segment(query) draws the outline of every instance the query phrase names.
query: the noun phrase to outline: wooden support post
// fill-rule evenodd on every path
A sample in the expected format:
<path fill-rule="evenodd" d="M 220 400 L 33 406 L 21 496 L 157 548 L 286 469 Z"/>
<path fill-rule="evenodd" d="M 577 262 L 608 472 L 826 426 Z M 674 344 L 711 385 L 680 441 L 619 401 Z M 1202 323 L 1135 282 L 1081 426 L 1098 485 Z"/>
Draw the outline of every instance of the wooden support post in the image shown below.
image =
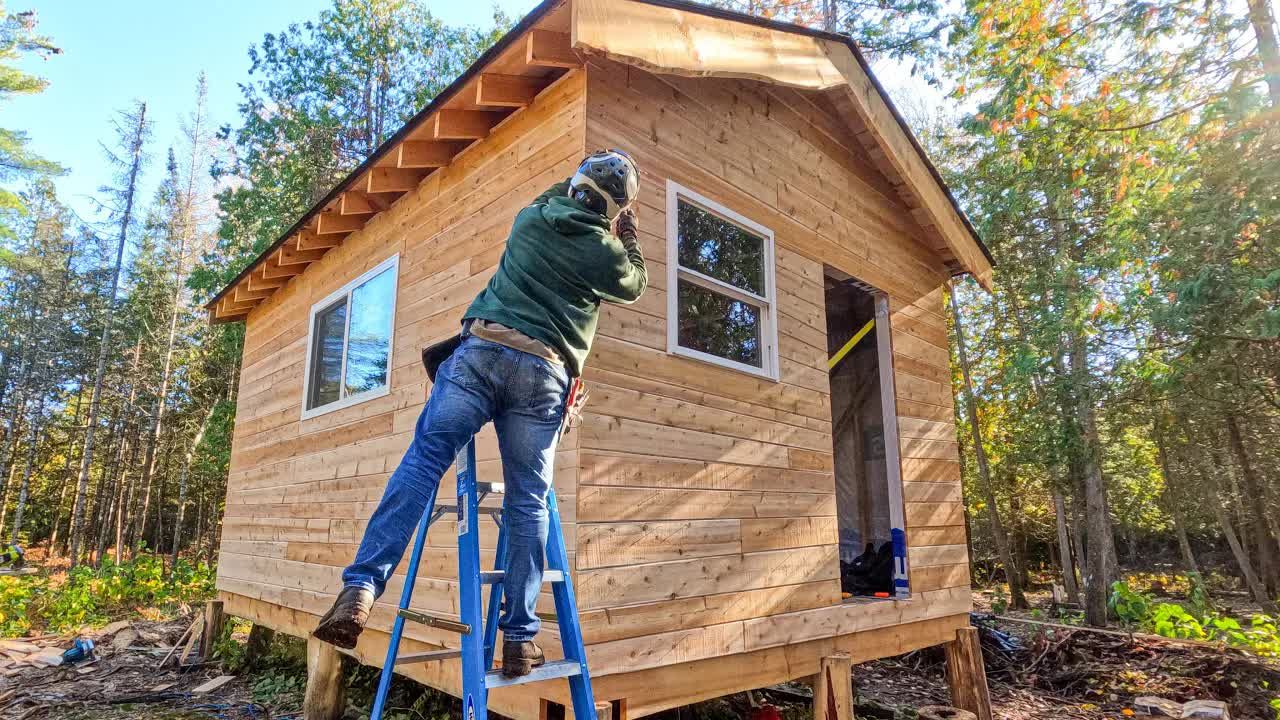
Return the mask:
<path fill-rule="evenodd" d="M 847 654 L 840 653 L 821 658 L 819 671 L 813 683 L 814 695 L 814 720 L 853 720 L 852 663 L 851 657 Z"/>
<path fill-rule="evenodd" d="M 251 628 L 246 645 L 245 659 L 246 667 L 255 668 L 261 663 L 267 654 L 274 639 L 275 631 L 263 625 L 254 624 Z"/>
<path fill-rule="evenodd" d="M 206 603 L 204 614 L 203 630 L 200 641 L 200 657 L 207 661 L 211 659 L 215 644 L 220 637 L 225 620 L 223 601 L 219 600 L 211 600 Z"/>
<path fill-rule="evenodd" d="M 342 656 L 336 647 L 312 637 L 307 638 L 307 682 L 303 707 L 303 720 L 340 720 L 345 710 L 345 687 L 342 670 Z"/>
<path fill-rule="evenodd" d="M 613 720 L 613 707 L 611 702 L 597 702 L 595 705 L 597 716 L 597 720 Z"/>
<path fill-rule="evenodd" d="M 945 644 L 946 664 L 946 673 L 952 705 L 975 714 L 979 720 L 993 720 L 990 697 L 977 628 L 971 627 L 957 628 L 955 640 Z"/>

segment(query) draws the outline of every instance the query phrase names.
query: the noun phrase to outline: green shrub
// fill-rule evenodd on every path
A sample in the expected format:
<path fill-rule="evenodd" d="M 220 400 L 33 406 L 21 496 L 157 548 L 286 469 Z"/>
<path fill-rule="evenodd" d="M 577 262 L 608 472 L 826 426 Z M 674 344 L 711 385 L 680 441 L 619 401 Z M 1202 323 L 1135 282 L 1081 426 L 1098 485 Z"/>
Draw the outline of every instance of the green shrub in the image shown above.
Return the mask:
<path fill-rule="evenodd" d="M 1191 613 L 1202 617 L 1217 611 L 1208 592 L 1207 582 L 1199 572 L 1187 572 L 1188 588 L 1187 597 Z"/>
<path fill-rule="evenodd" d="M 1148 595 L 1132 589 L 1126 582 L 1119 581 L 1112 583 L 1112 592 L 1109 602 L 1110 607 L 1115 616 L 1122 622 L 1128 625 L 1142 625 L 1149 619 L 1152 609 L 1152 600 Z"/>
<path fill-rule="evenodd" d="M 34 631 L 60 632 L 105 622 L 125 611 L 137 608 L 170 608 L 203 600 L 214 595 L 214 569 L 203 563 L 193 564 L 181 559 L 167 578 L 162 557 L 143 555 L 122 564 L 109 563 L 98 569 L 86 566 L 76 567 L 63 573 L 0 577 L 0 633 L 9 637 L 29 634 Z"/>
<path fill-rule="evenodd" d="M 1150 596 L 1132 589 L 1124 582 L 1114 582 L 1109 604 L 1116 616 L 1127 625 L 1168 638 L 1215 641 L 1247 649 L 1260 656 L 1269 657 L 1280 657 L 1280 637 L 1275 619 L 1265 614 L 1251 616 L 1247 627 L 1242 626 L 1239 620 L 1213 610 L 1206 595 L 1197 597 L 1197 585 L 1203 590 L 1197 578 L 1192 580 L 1189 592 L 1190 611 L 1181 605 L 1172 603 L 1155 603 Z"/>
<path fill-rule="evenodd" d="M 1160 603 L 1151 614 L 1146 623 L 1155 633 L 1163 637 L 1200 640 L 1208 639 L 1208 635 L 1200 621 L 1179 605 L 1170 603 Z"/>

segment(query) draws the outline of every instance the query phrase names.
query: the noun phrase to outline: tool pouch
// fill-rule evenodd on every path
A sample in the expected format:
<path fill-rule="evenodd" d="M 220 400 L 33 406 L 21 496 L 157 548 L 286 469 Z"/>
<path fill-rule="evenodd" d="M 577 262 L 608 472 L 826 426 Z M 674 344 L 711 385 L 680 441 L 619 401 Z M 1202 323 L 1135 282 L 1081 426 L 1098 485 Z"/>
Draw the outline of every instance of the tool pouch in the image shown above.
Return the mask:
<path fill-rule="evenodd" d="M 424 348 L 421 354 L 422 361 L 430 379 L 434 384 L 437 371 L 441 364 L 456 351 L 462 342 L 462 335 L 458 334 L 443 341 Z"/>

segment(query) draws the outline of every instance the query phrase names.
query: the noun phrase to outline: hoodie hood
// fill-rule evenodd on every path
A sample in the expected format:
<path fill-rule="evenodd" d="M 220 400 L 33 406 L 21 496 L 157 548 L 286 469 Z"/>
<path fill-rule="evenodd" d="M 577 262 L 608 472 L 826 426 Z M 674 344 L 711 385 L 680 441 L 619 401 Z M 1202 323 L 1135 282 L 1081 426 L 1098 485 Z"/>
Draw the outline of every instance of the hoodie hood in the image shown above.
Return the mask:
<path fill-rule="evenodd" d="M 601 229 L 608 231 L 612 225 L 605 216 L 587 209 L 577 200 L 567 196 L 552 197 L 541 209 L 543 219 L 557 232 L 568 235 L 576 235 L 587 234 L 598 235 Z"/>

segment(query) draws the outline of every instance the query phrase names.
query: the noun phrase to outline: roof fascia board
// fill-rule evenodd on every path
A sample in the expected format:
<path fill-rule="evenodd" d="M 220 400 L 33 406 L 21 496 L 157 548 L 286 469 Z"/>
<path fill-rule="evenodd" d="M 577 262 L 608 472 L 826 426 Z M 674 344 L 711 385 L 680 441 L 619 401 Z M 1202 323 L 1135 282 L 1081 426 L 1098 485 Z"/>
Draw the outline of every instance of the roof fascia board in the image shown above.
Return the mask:
<path fill-rule="evenodd" d="M 940 175 L 901 118 L 851 42 L 822 41 L 823 47 L 828 57 L 846 79 L 842 94 L 846 97 L 898 173 L 920 199 L 923 208 L 941 234 L 948 247 L 965 270 L 969 271 L 984 288 L 991 289 L 992 267 L 989 257 Z"/>
<path fill-rule="evenodd" d="M 571 44 L 574 48 L 597 54 L 653 72 L 698 77 L 724 77 L 763 82 L 806 90 L 823 90 L 844 84 L 844 78 L 824 54 L 821 38 L 754 24 L 747 24 L 663 4 L 614 0 L 572 0 Z"/>

